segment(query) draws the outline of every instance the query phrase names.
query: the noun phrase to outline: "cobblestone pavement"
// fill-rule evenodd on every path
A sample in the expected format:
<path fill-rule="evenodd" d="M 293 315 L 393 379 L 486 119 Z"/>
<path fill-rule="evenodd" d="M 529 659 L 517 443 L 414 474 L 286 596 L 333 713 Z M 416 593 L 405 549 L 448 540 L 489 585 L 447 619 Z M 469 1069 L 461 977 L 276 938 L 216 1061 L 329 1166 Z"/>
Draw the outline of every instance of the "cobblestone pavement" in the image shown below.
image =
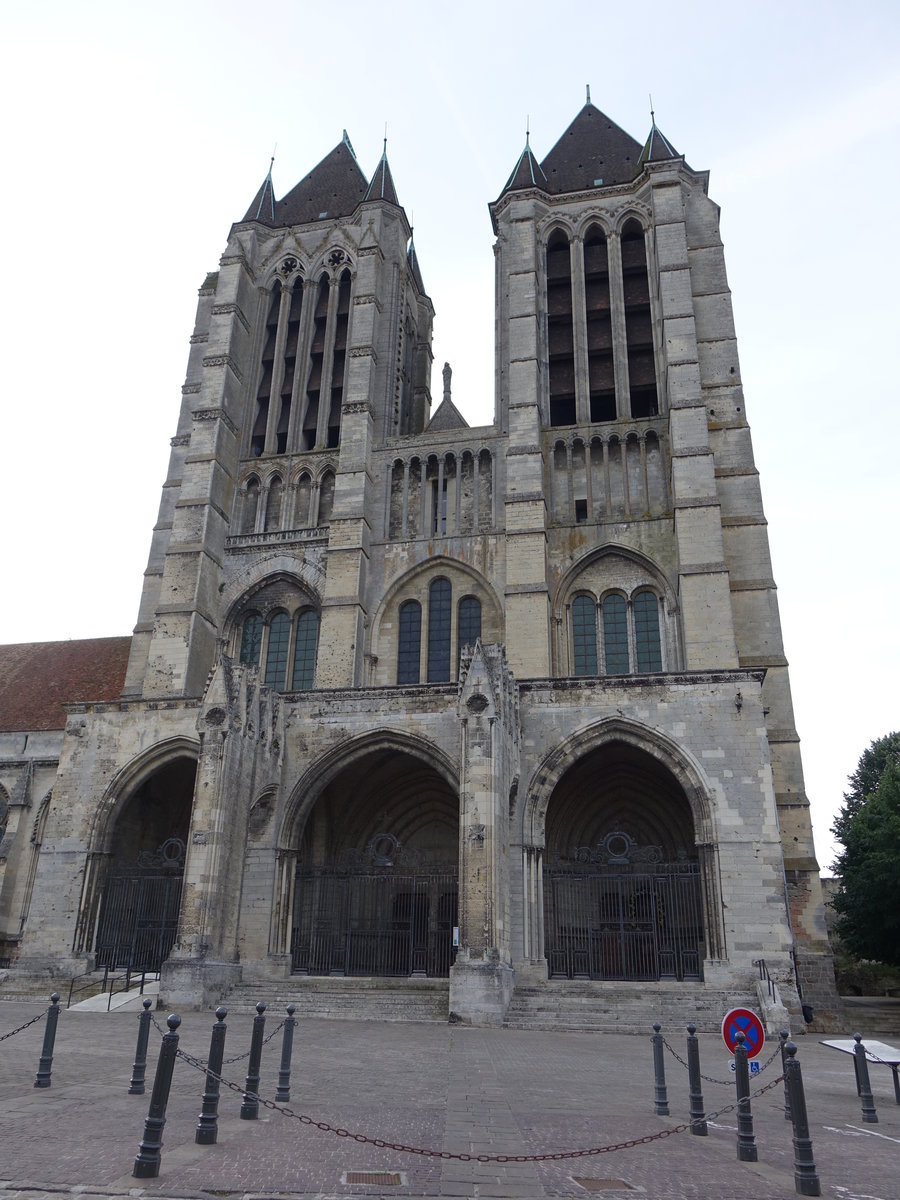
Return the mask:
<path fill-rule="evenodd" d="M 791 1124 L 784 1119 L 781 1084 L 752 1102 L 759 1162 L 737 1162 L 735 1113 L 715 1118 L 705 1139 L 684 1132 L 629 1149 L 580 1159 L 505 1164 L 422 1157 L 337 1137 L 263 1108 L 257 1121 L 239 1120 L 240 1096 L 223 1089 L 217 1145 L 200 1147 L 193 1141 L 205 1076 L 182 1060 L 176 1064 L 158 1179 L 138 1181 L 131 1173 L 147 1112 L 159 1037 L 153 1030 L 146 1096 L 128 1096 L 138 1018 L 135 1013 L 61 1013 L 50 1089 L 32 1087 L 43 1036 L 43 1021 L 0 1044 L 0 1200 L 41 1200 L 42 1196 L 212 1198 L 266 1200 L 335 1196 L 559 1197 L 631 1194 L 663 1200 L 774 1200 L 795 1195 Z M 308 1020 L 295 1029 L 291 1109 L 369 1137 L 458 1153 L 522 1155 L 602 1146 L 671 1129 L 688 1117 L 687 1074 L 671 1055 L 665 1056 L 671 1117 L 654 1117 L 650 1037 L 474 1029 L 456 1026 Z M 900 1116 L 888 1068 L 871 1066 L 879 1124 L 863 1124 L 851 1059 L 806 1037 L 799 1040 L 813 1145 L 823 1196 L 844 1200 L 897 1200 L 900 1195 Z M 180 1030 L 182 1048 L 198 1057 L 206 1056 L 213 1014 L 187 1013 Z M 728 1074 L 728 1055 L 718 1037 L 701 1038 L 702 1071 L 723 1080 Z M 275 1096 L 281 1034 L 265 1046 L 260 1094 Z M 242 1015 L 229 1022 L 225 1057 L 249 1049 L 251 1018 Z M 1 1002 L 0 1037 L 40 1010 L 40 1005 Z M 705 1108 L 711 1112 L 734 1102 L 734 1087 L 704 1083 Z M 398 1184 L 348 1182 L 352 1172 L 399 1174 Z M 246 1063 L 225 1066 L 223 1075 L 243 1086 Z M 777 1058 L 763 1075 L 752 1080 L 753 1090 L 780 1074 Z M 669 1041 L 683 1055 L 684 1030 L 668 1030 Z M 284 1014 L 267 1013 L 270 1031 Z"/>

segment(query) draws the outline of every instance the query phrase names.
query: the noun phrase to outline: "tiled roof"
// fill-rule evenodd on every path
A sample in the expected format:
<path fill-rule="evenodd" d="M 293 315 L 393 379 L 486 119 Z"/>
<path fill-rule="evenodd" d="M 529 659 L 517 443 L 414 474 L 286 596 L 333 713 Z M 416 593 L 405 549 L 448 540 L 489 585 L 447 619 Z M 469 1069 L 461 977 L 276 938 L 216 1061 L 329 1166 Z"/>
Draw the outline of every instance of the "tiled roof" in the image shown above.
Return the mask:
<path fill-rule="evenodd" d="M 366 195 L 368 182 L 359 166 L 348 140 L 344 139 L 305 177 L 280 201 L 275 202 L 272 223 L 277 227 L 285 227 L 348 215 L 352 214 Z M 255 219 L 248 214 L 245 220 Z"/>
<path fill-rule="evenodd" d="M 462 415 L 453 403 L 449 396 L 445 396 L 427 426 L 427 432 L 445 432 L 457 429 L 466 429 L 470 427 Z"/>
<path fill-rule="evenodd" d="M 418 258 L 412 238 L 407 253 L 408 261 L 413 278 L 421 295 L 426 296 L 427 294 L 424 284 Z"/>
<path fill-rule="evenodd" d="M 636 176 L 642 148 L 640 144 L 589 102 L 581 110 L 541 164 L 548 181 L 548 189 L 555 194 L 591 189 L 596 186 L 606 186 L 629 182 Z"/>
<path fill-rule="evenodd" d="M 681 157 L 671 144 L 657 127 L 654 120 L 649 134 L 640 156 L 640 163 L 676 159 Z"/>
<path fill-rule="evenodd" d="M 81 640 L 0 645 L 0 731 L 12 732 L 63 729 L 67 720 L 62 704 L 80 701 L 109 701 L 118 699 L 122 692 L 131 643 L 130 636 Z"/>

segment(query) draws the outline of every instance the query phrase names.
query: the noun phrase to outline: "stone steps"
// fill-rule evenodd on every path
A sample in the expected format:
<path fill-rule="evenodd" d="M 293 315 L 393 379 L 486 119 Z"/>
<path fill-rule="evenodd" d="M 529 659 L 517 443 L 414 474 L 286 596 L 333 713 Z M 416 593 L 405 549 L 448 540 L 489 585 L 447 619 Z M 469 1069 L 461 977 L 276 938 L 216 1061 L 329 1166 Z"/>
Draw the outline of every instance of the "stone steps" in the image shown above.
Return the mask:
<path fill-rule="evenodd" d="M 289 979 L 250 981 L 237 985 L 223 1002 L 231 1013 L 254 1013 L 257 1001 L 265 1001 L 272 1013 L 282 1015 L 288 1004 L 295 1004 L 297 1018 L 315 1018 L 404 1022 L 447 1022 L 449 1009 L 449 981 L 445 979 L 404 979 L 321 977 L 294 976 Z"/>
<path fill-rule="evenodd" d="M 757 1009 L 756 997 L 749 992 L 708 990 L 697 984 L 677 985 L 645 983 L 626 986 L 601 982 L 573 981 L 549 982 L 545 985 L 516 987 L 504 1023 L 507 1028 L 545 1030 L 633 1033 L 650 1034 L 654 1023 L 659 1020 L 664 1033 L 681 1035 L 690 1022 L 701 1032 L 719 1032 L 726 1011 L 739 1006 Z"/>
<path fill-rule="evenodd" d="M 864 1040 L 876 1034 L 881 1041 L 887 1036 L 891 1038 L 900 1038 L 900 998 L 892 997 L 846 997 L 842 997 L 843 1008 L 842 1026 L 848 1037 L 860 1031 Z"/>

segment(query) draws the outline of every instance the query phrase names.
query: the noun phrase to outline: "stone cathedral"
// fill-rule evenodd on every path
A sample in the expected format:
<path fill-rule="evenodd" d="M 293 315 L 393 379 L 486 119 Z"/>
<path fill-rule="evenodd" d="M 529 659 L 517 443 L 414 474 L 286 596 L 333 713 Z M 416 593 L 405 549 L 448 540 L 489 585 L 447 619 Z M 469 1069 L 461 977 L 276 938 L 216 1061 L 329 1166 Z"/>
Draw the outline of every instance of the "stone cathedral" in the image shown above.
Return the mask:
<path fill-rule="evenodd" d="M 432 394 L 432 302 L 385 152 L 369 176 L 346 137 L 280 200 L 269 173 L 202 286 L 170 459 L 133 638 L 3 647 L 0 698 L 0 947 L 11 982 L 128 966 L 159 970 L 166 1005 L 213 1005 L 236 989 L 301 998 L 339 994 L 345 1006 L 393 988 L 399 1015 L 406 996 L 430 995 L 434 1013 L 473 1023 L 540 1022 L 539 1012 L 605 1011 L 613 1028 L 672 1012 L 719 1020 L 731 1002 L 773 1007 L 759 983 L 760 959 L 777 984 L 777 1006 L 799 1015 L 801 999 L 827 1020 L 836 1000 L 760 490 L 744 400 L 718 217 L 705 172 L 694 170 L 654 124 L 641 145 L 588 101 L 542 160 L 527 142 L 489 210 L 495 236 L 495 410 L 493 424 L 470 428 L 453 401 L 449 366 Z"/>

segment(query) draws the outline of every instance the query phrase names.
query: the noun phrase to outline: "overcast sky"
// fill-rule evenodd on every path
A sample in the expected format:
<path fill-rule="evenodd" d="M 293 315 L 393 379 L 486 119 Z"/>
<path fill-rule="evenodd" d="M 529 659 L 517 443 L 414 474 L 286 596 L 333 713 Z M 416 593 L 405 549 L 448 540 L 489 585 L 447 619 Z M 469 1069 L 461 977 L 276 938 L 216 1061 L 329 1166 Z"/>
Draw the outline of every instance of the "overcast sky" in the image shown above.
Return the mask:
<path fill-rule="evenodd" d="M 710 170 L 710 194 L 719 204 L 749 418 L 762 485 L 820 863 L 833 858 L 829 828 L 850 772 L 870 740 L 900 726 L 898 632 L 898 241 L 895 229 L 900 168 L 900 5 L 807 3 L 484 6 L 463 0 L 441 9 L 426 3 L 342 3 L 123 2 L 33 0 L 4 11 L 5 214 L 3 469 L 7 488 L 0 542 L 4 573 L 0 641 L 13 642 L 130 634 L 177 415 L 198 288 L 265 176 L 273 149 L 276 196 L 282 196 L 348 132 L 364 172 L 375 171 L 387 124 L 388 154 L 399 196 L 412 220 L 425 283 L 436 307 L 433 392 L 440 397 L 440 365 L 452 362 L 454 400 L 473 425 L 493 416 L 493 254 L 487 202 L 497 197 L 522 148 L 529 119 L 533 149 L 543 158 L 583 104 L 588 83 L 594 103 L 641 142 L 649 129 L 651 92 L 658 125 L 693 168 Z"/>

